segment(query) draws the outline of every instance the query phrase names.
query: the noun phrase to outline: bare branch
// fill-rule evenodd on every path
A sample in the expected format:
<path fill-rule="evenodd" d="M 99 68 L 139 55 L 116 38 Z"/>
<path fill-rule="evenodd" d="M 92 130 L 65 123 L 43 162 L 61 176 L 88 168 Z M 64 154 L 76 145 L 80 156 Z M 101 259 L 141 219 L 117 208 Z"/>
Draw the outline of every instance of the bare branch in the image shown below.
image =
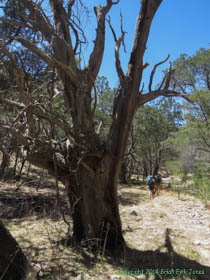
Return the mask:
<path fill-rule="evenodd" d="M 0 51 L 4 53 L 10 60 L 13 66 L 16 70 L 15 73 L 16 81 L 20 91 L 20 95 L 22 99 L 23 102 L 23 100 L 27 101 L 24 98 L 24 74 L 18 66 L 15 60 L 10 52 L 5 48 L 3 43 L 1 44 L 0 45 Z"/>
<path fill-rule="evenodd" d="M 41 32 L 45 39 L 47 40 L 54 50 L 56 59 L 63 61 L 68 65 L 71 60 L 71 64 L 77 71 L 75 58 L 74 56 L 74 52 L 71 46 L 71 42 L 67 24 L 66 20 L 67 14 L 66 16 L 65 10 L 60 2 L 59 3 L 60 11 L 63 16 L 59 17 L 59 16 L 56 17 L 58 11 L 53 10 L 55 14 L 56 20 L 55 18 L 55 23 L 57 23 L 57 28 L 61 28 L 64 33 L 66 32 L 63 39 L 60 33 L 56 33 L 50 22 L 50 21 L 43 11 L 40 6 L 35 3 L 31 1 L 27 1 L 27 7 L 30 12 L 29 16 L 22 15 L 31 25 L 27 24 L 27 27 Z M 19 26 L 21 24 L 18 22 L 11 22 L 11 24 L 15 26 Z M 55 4 L 59 1 L 55 1 Z"/>
<path fill-rule="evenodd" d="M 29 110 L 30 110 L 30 112 L 38 116 L 39 118 L 44 119 L 50 122 L 51 122 L 51 116 L 45 112 L 43 112 L 40 108 L 41 105 L 38 103 L 34 104 L 30 104 L 26 106 L 22 103 L 21 103 L 14 101 L 6 99 L 2 100 L 1 101 L 1 102 L 10 106 L 17 107 L 17 108 L 23 110 L 19 113 L 21 114 L 26 111 Z M 65 130 L 67 129 L 68 125 L 68 124 L 64 122 L 64 121 L 54 117 L 54 121 L 57 126 Z M 15 120 L 17 121 L 20 115 L 19 114 Z"/>
<path fill-rule="evenodd" d="M 143 65 L 143 69 L 147 68 L 150 64 L 147 62 Z"/>
<path fill-rule="evenodd" d="M 70 20 L 66 19 L 66 20 L 68 24 L 71 28 L 72 29 L 75 36 L 75 41 L 76 39 L 74 50 L 74 54 L 76 54 L 77 49 L 79 45 L 79 44 L 83 44 L 87 42 L 83 29 L 73 20 L 72 19 Z M 81 32 L 83 39 L 83 41 L 79 39 L 79 33 L 80 32 Z M 78 31 L 79 29 L 79 32 Z"/>
<path fill-rule="evenodd" d="M 127 70 L 127 76 L 132 80 L 132 84 L 135 85 L 135 89 L 139 91 L 139 86 L 142 79 L 143 71 L 144 70 L 143 65 L 143 58 L 146 48 L 146 44 L 148 39 L 149 33 L 151 27 L 152 21 L 156 12 L 162 1 L 163 0 L 148 0 L 146 1 L 142 0 L 141 3 L 141 8 L 137 19 L 135 32 L 132 50 L 131 52 Z"/>
<path fill-rule="evenodd" d="M 79 45 L 79 39 L 78 30 L 77 32 L 76 27 L 75 29 L 73 25 L 69 20 L 68 22 L 74 33 L 76 41 L 74 49 L 74 52 L 75 54 Z"/>
<path fill-rule="evenodd" d="M 184 99 L 190 103 L 194 104 L 194 102 L 186 95 L 188 94 L 181 94 L 177 92 L 172 90 L 166 89 L 166 90 L 165 94 L 161 94 L 166 97 L 180 97 Z"/>
<path fill-rule="evenodd" d="M 108 16 L 108 20 L 107 21 L 112 32 L 114 38 L 115 44 L 117 41 L 117 37 L 115 32 L 111 24 L 111 20 L 110 16 Z"/>
<path fill-rule="evenodd" d="M 31 14 L 27 17 L 24 16 L 26 20 L 32 24 L 33 28 L 37 29 L 42 33 L 46 40 L 50 43 L 54 34 L 54 29 L 51 24 L 48 18 L 43 11 L 40 6 L 35 3 L 31 1 L 27 1 L 27 8 L 29 9 L 30 13 Z"/>
<path fill-rule="evenodd" d="M 120 11 L 121 21 L 121 30 L 122 36 L 117 39 L 116 33 L 115 32 L 111 24 L 111 19 L 109 15 L 107 22 L 108 21 L 109 26 L 112 32 L 115 42 L 115 64 L 118 75 L 119 78 L 122 83 L 123 79 L 124 81 L 125 75 L 121 66 L 120 58 L 119 55 L 119 51 L 121 44 L 122 43 L 124 47 L 124 51 L 126 52 L 126 50 L 124 42 L 124 37 L 126 33 L 127 32 L 123 31 L 122 18 L 122 14 Z"/>
<path fill-rule="evenodd" d="M 150 77 L 149 88 L 148 86 L 150 92 L 151 91 L 153 90 L 151 89 L 154 75 L 157 68 L 159 66 L 164 63 L 169 59 L 170 55 L 168 54 L 167 58 L 162 61 L 158 62 L 160 63 L 155 64 L 151 73 Z"/>
<path fill-rule="evenodd" d="M 31 113 L 37 116 L 41 119 L 47 120 L 50 124 L 52 120 L 52 115 L 47 114 L 45 109 L 45 112 L 44 112 L 40 109 L 41 105 L 37 103 L 38 104 L 31 104 L 27 106 L 27 109 L 24 104 L 9 100 L 6 99 L 2 100 L 2 102 L 8 105 L 16 107 L 25 111 L 30 110 L 30 114 Z M 87 148 L 83 145 L 77 142 L 74 138 L 74 134 L 72 134 L 67 123 L 63 120 L 61 120 L 55 117 L 53 117 L 54 124 L 66 131 L 66 134 L 70 140 L 71 143 L 76 146 L 86 151 L 87 151 Z M 8 127 L 4 126 L 16 137 L 19 137 L 19 140 L 20 144 L 24 145 L 28 144 L 28 138 L 24 138 L 20 136 L 18 131 L 14 129 L 11 131 L 10 127 Z M 23 112 L 22 110 L 21 114 Z"/>
<path fill-rule="evenodd" d="M 193 101 L 185 94 L 180 94 L 180 93 L 173 90 L 165 89 L 158 90 L 160 89 L 149 92 L 145 94 L 139 95 L 139 101 L 138 105 L 140 106 L 157 98 L 158 97 L 162 96 L 169 97 L 180 97 L 193 104 Z"/>
<path fill-rule="evenodd" d="M 68 19 L 68 15 L 65 10 L 62 3 L 64 1 L 54 0 L 49 0 L 50 5 L 53 13 L 54 21 L 56 29 L 56 33 L 66 41 L 72 48 L 72 44 L 70 34 L 66 20 Z"/>
<path fill-rule="evenodd" d="M 21 103 L 14 101 L 6 99 L 4 99 L 0 101 L 3 103 L 11 106 L 12 106 L 16 107 L 20 109 L 24 109 L 25 107 L 26 106 L 22 103 Z"/>
<path fill-rule="evenodd" d="M 42 50 L 35 45 L 33 44 L 29 41 L 25 39 L 21 38 L 16 38 L 16 40 L 22 43 L 22 44 L 33 52 L 35 53 L 46 62 L 50 65 L 50 64 L 52 65 L 54 63 L 65 72 L 74 84 L 77 85 L 79 82 L 77 75 L 76 75 L 74 70 L 72 70 L 70 66 L 68 66 L 62 62 L 56 59 L 52 59 L 50 58 L 42 52 Z"/>
<path fill-rule="evenodd" d="M 54 14 L 54 19 L 56 27 L 56 31 L 55 31 L 48 18 L 43 11 L 40 6 L 35 3 L 31 1 L 27 1 L 27 6 L 30 12 L 29 17 L 24 16 L 25 18 L 32 26 L 31 28 L 41 32 L 44 37 L 49 43 L 52 47 L 54 51 L 56 59 L 68 65 L 70 62 L 75 71 L 77 70 L 75 57 L 74 56 L 74 52 L 72 46 L 70 34 L 68 29 L 67 16 L 65 10 L 62 5 L 61 1 L 56 0 L 52 0 L 51 3 L 52 10 Z M 56 10 L 55 6 L 58 8 Z"/>
<path fill-rule="evenodd" d="M 43 59 L 43 60 L 49 64 L 53 63 L 52 62 L 51 58 L 50 58 L 42 52 L 43 51 L 34 44 L 27 40 L 23 38 L 18 37 L 14 39 L 19 42 L 23 45 L 28 49 L 29 49 L 39 57 Z"/>
<path fill-rule="evenodd" d="M 165 82 L 168 75 L 168 73 L 166 73 L 163 78 L 161 83 L 158 89 L 158 90 L 162 90 L 161 89 L 163 86 Z M 184 92 L 184 91 L 183 90 L 183 92 Z"/>
<path fill-rule="evenodd" d="M 12 21 L 7 18 L 3 17 L 1 17 L 1 21 L 2 21 L 11 26 L 23 27 L 32 29 L 32 26 L 25 22 L 16 22 Z"/>
<path fill-rule="evenodd" d="M 43 17 L 43 18 L 47 23 L 49 28 L 52 29 L 53 29 L 53 25 L 52 27 L 51 23 L 49 19 L 42 8 L 41 9 L 41 5 L 37 5 L 34 1 L 33 4 L 36 8 L 36 9 L 40 11 L 40 12 Z"/>
<path fill-rule="evenodd" d="M 122 11 L 120 10 L 121 25 L 121 33 L 122 35 L 121 36 L 122 40 L 121 41 L 123 45 L 124 49 L 125 54 L 126 52 L 126 47 L 124 41 L 124 37 L 127 32 L 126 33 L 123 29 L 123 22 Z"/>
<path fill-rule="evenodd" d="M 75 2 L 75 0 L 71 0 L 69 1 L 67 7 L 68 5 L 68 10 L 67 14 L 68 18 L 69 19 L 71 15 L 72 8 Z"/>
<path fill-rule="evenodd" d="M 111 1 L 112 0 L 107 0 L 107 1 L 106 5 L 102 7 L 100 6 L 94 7 L 95 15 L 96 13 L 97 21 L 96 38 L 94 42 L 94 47 L 89 59 L 88 65 L 87 67 L 92 74 L 93 80 L 95 80 L 99 71 L 102 61 L 104 51 L 105 39 L 105 19 L 107 14 L 113 5 L 118 4 L 119 0 L 115 2 Z"/>
<path fill-rule="evenodd" d="M 166 78 L 164 89 L 168 89 L 169 88 L 172 75 L 173 74 L 175 70 L 172 70 L 172 65 L 170 61 L 169 65 L 168 74 Z"/>

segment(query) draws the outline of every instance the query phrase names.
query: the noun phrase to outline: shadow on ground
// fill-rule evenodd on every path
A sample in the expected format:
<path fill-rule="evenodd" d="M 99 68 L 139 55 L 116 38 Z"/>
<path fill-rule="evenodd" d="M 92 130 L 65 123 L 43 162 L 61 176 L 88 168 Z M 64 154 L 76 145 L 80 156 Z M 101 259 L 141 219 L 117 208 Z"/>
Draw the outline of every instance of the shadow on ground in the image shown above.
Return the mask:
<path fill-rule="evenodd" d="M 173 248 L 170 237 L 170 229 L 167 229 L 165 235 L 165 244 L 156 250 L 140 251 L 139 250 L 127 247 L 124 254 L 116 260 L 116 270 L 120 270 L 122 272 L 136 271 L 136 274 L 142 272 L 145 274 L 145 280 L 149 280 L 152 273 L 159 272 L 154 275 L 154 280 L 165 279 L 185 279 L 206 280 L 210 279 L 210 267 L 202 265 L 194 260 L 191 260 L 183 256 L 176 253 Z M 164 248 L 166 252 L 159 251 Z"/>
<path fill-rule="evenodd" d="M 210 272 L 210 267 L 201 264 L 176 253 L 172 245 L 170 237 L 170 229 L 167 229 L 165 233 L 165 242 L 161 247 L 154 251 L 150 250 L 141 251 L 133 248 L 125 247 L 123 253 L 119 253 L 114 256 L 107 254 L 103 261 L 109 263 L 115 270 L 114 274 L 122 275 L 133 275 L 131 276 L 144 275 L 144 280 L 157 280 L 162 279 L 167 280 L 171 279 L 172 280 L 209 280 Z M 49 279 L 53 275 L 59 277 L 55 279 L 74 279 L 78 274 L 85 270 L 89 271 L 92 269 L 101 261 L 102 251 L 98 255 L 89 253 L 88 251 L 81 247 L 68 246 L 68 250 L 65 246 L 61 246 L 54 240 L 50 240 L 52 247 L 51 257 L 49 262 L 46 252 L 49 251 L 48 245 L 46 244 L 40 248 L 32 244 L 32 242 L 25 237 L 20 237 L 19 244 L 28 244 L 24 250 L 26 254 L 33 263 L 39 263 L 41 256 L 41 269 L 40 279 Z M 43 266 L 42 263 L 44 261 Z"/>
<path fill-rule="evenodd" d="M 210 267 L 201 264 L 194 260 L 189 259 L 181 255 L 177 254 L 173 248 L 170 238 L 170 229 L 167 229 L 165 235 L 165 244 L 153 252 L 152 250 L 142 251 L 127 247 L 125 248 L 123 253 L 117 255 L 117 257 L 113 258 L 108 257 L 107 260 L 110 264 L 114 266 L 116 274 L 137 276 L 138 275 L 144 275 L 146 280 L 151 279 L 151 274 L 155 275 L 154 276 L 153 280 L 168 279 L 187 280 L 185 279 L 202 280 L 210 280 Z M 88 267 L 88 269 L 94 266 L 93 262 L 88 261 L 87 255 L 84 255 L 83 264 Z M 163 248 L 165 252 L 160 252 Z"/>
<path fill-rule="evenodd" d="M 13 186 L 15 192 L 16 192 L 22 189 L 20 188 L 28 187 L 33 191 L 44 190 L 55 191 L 57 188 L 54 180 L 47 174 L 33 169 L 33 175 L 27 176 L 26 174 L 16 175 L 14 176 L 10 173 L 12 173 L 12 169 L 11 168 L 8 172 L 8 176 L 7 174 L 0 180 L 0 184 L 5 184 L 5 183 L 9 184 Z"/>
<path fill-rule="evenodd" d="M 140 204 L 138 203 L 145 202 L 148 198 L 148 193 L 146 190 L 145 193 L 136 193 L 127 191 L 123 191 L 122 195 L 119 198 L 119 203 L 123 206 L 132 206 L 136 204 L 134 203 Z"/>
<path fill-rule="evenodd" d="M 55 195 L 49 194 L 48 195 L 44 194 L 32 195 L 25 193 L 8 194 L 4 192 L 0 192 L 0 218 L 4 219 L 8 219 L 21 218 L 36 215 L 36 217 L 50 217 L 54 220 L 57 220 L 61 218 L 61 208 L 64 213 L 68 214 L 69 211 L 67 203 L 65 200 L 62 200 L 62 206 L 63 207 L 59 207 L 58 201 Z"/>

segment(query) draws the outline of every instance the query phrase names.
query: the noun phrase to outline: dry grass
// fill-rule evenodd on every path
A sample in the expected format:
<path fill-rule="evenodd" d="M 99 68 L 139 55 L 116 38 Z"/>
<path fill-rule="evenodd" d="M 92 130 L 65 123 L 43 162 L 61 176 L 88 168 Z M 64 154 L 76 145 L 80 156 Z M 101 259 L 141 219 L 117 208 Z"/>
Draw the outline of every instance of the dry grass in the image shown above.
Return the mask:
<path fill-rule="evenodd" d="M 117 279 L 112 275 L 118 275 L 120 280 L 131 279 L 143 279 L 147 280 L 168 279 L 178 279 L 182 280 L 197 279 L 210 279 L 209 273 L 210 245 L 210 224 L 209 220 L 210 212 L 200 201 L 188 195 L 182 194 L 182 200 L 178 200 L 177 196 L 170 192 L 162 191 L 160 196 L 150 201 L 146 186 L 120 186 L 120 209 L 124 236 L 128 246 L 122 255 L 114 258 L 110 257 L 103 257 L 100 249 L 97 255 L 91 254 L 82 247 L 65 246 L 65 241 L 67 230 L 67 226 L 56 206 L 56 194 L 55 181 L 45 175 L 38 189 L 36 183 L 25 183 L 17 190 L 17 182 L 0 182 L 0 217 L 19 243 L 29 260 L 40 272 L 41 279 L 63 280 L 74 279 L 83 272 L 89 275 L 91 279 Z M 30 178 L 35 179 L 41 175 L 39 169 L 30 174 Z M 176 269 L 187 269 L 187 274 L 179 273 Z M 36 196 L 42 205 L 34 204 Z M 63 201 L 63 186 L 59 186 Z M 195 275 L 189 275 L 191 268 Z M 206 275 L 198 275 L 202 270 Z"/>

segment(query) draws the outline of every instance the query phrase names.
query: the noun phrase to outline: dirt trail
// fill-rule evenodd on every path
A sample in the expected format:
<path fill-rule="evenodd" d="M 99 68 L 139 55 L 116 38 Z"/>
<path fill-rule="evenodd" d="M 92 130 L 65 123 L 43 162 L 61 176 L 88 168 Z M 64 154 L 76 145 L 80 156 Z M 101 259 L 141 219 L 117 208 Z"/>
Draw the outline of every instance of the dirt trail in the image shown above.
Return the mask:
<path fill-rule="evenodd" d="M 89 279 L 96 280 L 137 280 L 157 280 L 161 279 L 168 280 L 210 280 L 210 212 L 201 201 L 189 195 L 181 194 L 179 200 L 177 195 L 172 192 L 161 191 L 160 196 L 150 200 L 148 191 L 146 186 L 119 186 L 119 190 L 120 212 L 122 221 L 124 238 L 129 247 L 119 264 L 113 265 L 106 262 L 91 263 L 91 267 L 88 271 Z M 54 216 L 53 212 L 48 213 L 47 209 L 53 205 L 53 190 L 50 194 L 48 189 L 39 190 L 38 194 L 30 187 L 21 188 L 19 192 L 11 192 L 17 187 L 14 185 L 9 186 L 3 183 L 1 189 L 0 212 L 0 217 L 3 218 L 6 225 L 18 242 L 31 263 L 36 264 L 42 268 L 42 279 L 74 279 L 82 273 L 87 270 L 87 263 L 84 263 L 83 255 L 79 252 L 73 251 L 72 248 L 64 249 L 63 246 L 52 245 L 53 241 L 62 240 L 66 235 L 66 225 L 61 218 Z M 20 209 L 17 209 L 17 203 L 12 204 L 12 198 L 15 202 L 18 194 L 22 199 L 24 203 L 28 202 L 27 198 L 29 195 L 34 197 L 42 195 L 43 197 L 42 209 L 49 215 L 42 216 L 40 212 L 31 211 L 33 215 L 19 217 Z M 194 278 L 189 275 L 181 277 L 178 275 L 167 275 L 161 274 L 161 268 L 166 269 L 179 268 L 205 269 L 205 275 L 198 275 Z M 139 269 L 145 270 L 139 275 L 125 275 L 124 272 Z M 147 268 L 158 268 L 158 274 L 152 274 L 150 275 L 146 273 Z M 44 203 L 47 199 L 48 204 Z M 16 211 L 18 215 L 15 216 Z"/>
<path fill-rule="evenodd" d="M 126 241 L 133 247 L 135 247 L 141 250 L 149 249 L 153 250 L 162 247 L 165 241 L 165 235 L 168 228 L 170 231 L 170 236 L 173 247 L 176 252 L 191 259 L 197 260 L 200 264 L 209 266 L 210 262 L 210 212 L 201 201 L 189 195 L 181 194 L 181 199 L 178 199 L 177 195 L 171 192 L 162 191 L 159 197 L 156 197 L 152 200 L 149 199 L 149 195 L 147 190 L 136 187 L 132 188 L 121 188 L 121 214 Z M 130 204 L 129 195 L 131 199 L 135 198 L 135 205 Z M 126 200 L 128 205 L 126 205 Z"/>

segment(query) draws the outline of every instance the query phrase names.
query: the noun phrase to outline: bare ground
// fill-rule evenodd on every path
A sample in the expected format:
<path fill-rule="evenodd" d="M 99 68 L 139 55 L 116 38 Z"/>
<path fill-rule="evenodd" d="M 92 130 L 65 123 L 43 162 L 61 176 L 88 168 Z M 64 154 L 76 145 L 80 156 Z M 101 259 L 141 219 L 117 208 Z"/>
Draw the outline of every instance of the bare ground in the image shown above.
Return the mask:
<path fill-rule="evenodd" d="M 191 269 L 189 260 L 195 261 L 200 264 L 208 267 L 210 263 L 210 210 L 201 201 L 187 194 L 181 194 L 180 199 L 175 193 L 171 192 L 162 191 L 160 195 L 152 200 L 149 199 L 147 188 L 131 187 L 128 193 L 128 188 L 121 188 L 121 199 L 124 206 L 121 205 L 121 214 L 126 242 L 132 247 L 142 251 L 153 250 L 153 252 L 163 252 L 171 254 L 171 264 L 166 269 L 179 269 L 179 261 L 177 258 L 177 265 L 172 264 L 173 254 L 179 256 L 181 261 L 182 256 L 185 257 L 186 265 L 182 265 L 182 269 L 186 268 L 187 272 L 184 274 L 189 274 Z M 124 194 L 128 194 L 135 201 L 135 205 L 126 205 Z M 209 269 L 205 271 L 206 279 L 210 279 Z M 154 269 L 158 267 L 160 272 L 162 263 L 159 265 L 154 263 Z M 179 279 L 178 270 L 174 279 Z M 197 268 L 199 271 L 199 264 Z M 191 279 L 190 275 L 187 276 Z"/>
<path fill-rule="evenodd" d="M 81 248 L 65 247 L 63 243 L 56 242 L 65 238 L 67 227 L 55 208 L 55 185 L 48 181 L 36 190 L 36 186 L 25 185 L 17 190 L 17 186 L 0 182 L 0 217 L 17 240 L 36 271 L 40 271 L 40 279 L 64 280 L 75 279 L 96 279 L 143 279 L 147 280 L 168 279 L 186 280 L 191 279 L 210 279 L 210 210 L 198 199 L 186 194 L 181 194 L 178 200 L 177 193 L 162 191 L 160 196 L 150 201 L 146 186 L 120 186 L 120 209 L 124 236 L 128 246 L 122 255 L 115 258 L 105 258 L 103 253 L 100 249 L 97 257 L 89 254 Z M 24 199 L 21 207 L 17 198 Z M 37 205 L 38 201 L 42 201 L 42 205 Z M 17 202 L 11 203 L 12 198 Z M 81 278 L 83 273 L 86 278 Z"/>
<path fill-rule="evenodd" d="M 178 242 L 180 237 L 183 243 L 183 239 L 185 239 L 193 246 L 193 250 L 197 251 L 201 258 L 202 263 L 208 265 L 210 260 L 210 210 L 199 200 L 191 196 L 184 194 L 181 195 L 181 199 L 178 199 L 177 195 L 173 193 L 163 191 L 159 196 L 152 200 L 151 200 L 146 196 L 147 191 L 141 190 L 141 191 L 137 188 L 131 188 L 130 192 L 140 196 L 141 192 L 146 201 L 138 203 L 138 199 L 136 199 L 138 205 L 130 206 L 125 208 L 121 206 L 121 215 L 125 232 L 130 228 L 133 230 L 125 234 L 126 240 L 130 243 L 138 235 L 138 240 L 136 241 L 139 249 L 146 249 L 144 239 L 140 237 L 149 234 L 149 238 L 153 240 L 153 246 L 162 242 L 164 243 L 165 233 L 168 228 L 171 232 L 171 237 Z M 130 213 L 130 216 L 126 215 Z"/>

